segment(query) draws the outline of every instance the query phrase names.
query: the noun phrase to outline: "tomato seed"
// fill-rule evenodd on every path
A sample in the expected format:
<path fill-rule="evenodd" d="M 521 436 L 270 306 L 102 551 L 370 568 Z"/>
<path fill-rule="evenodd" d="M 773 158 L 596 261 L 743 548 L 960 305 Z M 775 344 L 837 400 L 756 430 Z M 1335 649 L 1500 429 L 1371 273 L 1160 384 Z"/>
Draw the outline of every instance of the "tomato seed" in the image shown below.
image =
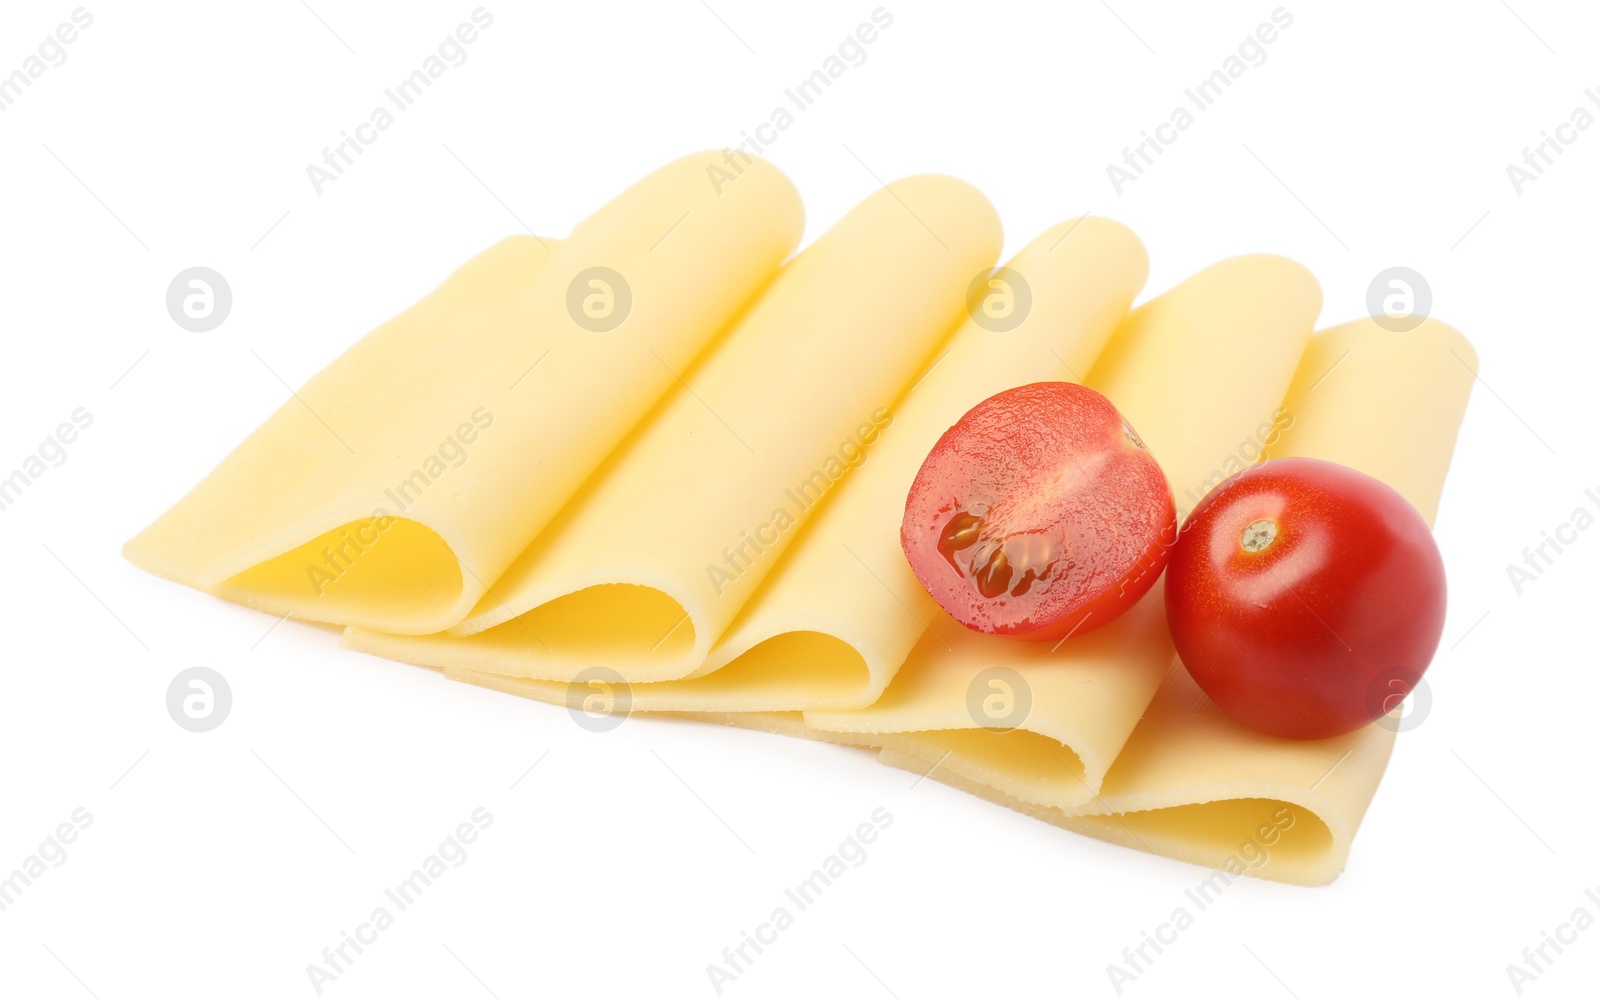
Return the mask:
<path fill-rule="evenodd" d="M 1003 547 L 997 546 L 983 554 L 975 555 L 972 566 L 972 575 L 980 594 L 987 598 L 997 597 L 1007 590 L 1013 572 L 1013 568 L 1006 556 Z"/>

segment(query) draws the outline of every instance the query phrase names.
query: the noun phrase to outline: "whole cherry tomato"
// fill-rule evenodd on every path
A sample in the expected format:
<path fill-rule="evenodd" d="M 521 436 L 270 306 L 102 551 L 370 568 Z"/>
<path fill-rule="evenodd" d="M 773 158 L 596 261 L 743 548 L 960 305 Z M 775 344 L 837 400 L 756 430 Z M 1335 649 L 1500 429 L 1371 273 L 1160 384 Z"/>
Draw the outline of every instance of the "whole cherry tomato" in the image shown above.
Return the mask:
<path fill-rule="evenodd" d="M 1399 493 L 1376 479 L 1338 464 L 1307 458 L 1269 459 L 1224 481 L 1200 502 L 1184 525 L 1166 571 L 1164 593 L 1168 622 L 1178 653 L 1197 684 L 1228 714 L 1260 731 L 1291 738 L 1326 738 L 1352 731 L 1388 713 L 1416 685 L 1435 653 L 1445 620 L 1446 590 L 1442 560 L 1426 522 Z"/>

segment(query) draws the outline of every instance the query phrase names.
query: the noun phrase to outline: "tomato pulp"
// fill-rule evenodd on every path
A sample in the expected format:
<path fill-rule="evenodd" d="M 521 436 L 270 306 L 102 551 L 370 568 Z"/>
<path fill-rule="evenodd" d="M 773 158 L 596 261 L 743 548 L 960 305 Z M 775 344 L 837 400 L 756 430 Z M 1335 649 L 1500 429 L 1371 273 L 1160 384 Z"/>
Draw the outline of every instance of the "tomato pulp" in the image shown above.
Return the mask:
<path fill-rule="evenodd" d="M 1227 713 L 1258 730 L 1290 738 L 1326 738 L 1352 731 L 1388 713 L 1412 690 L 1434 656 L 1444 624 L 1446 592 L 1442 559 L 1426 522 L 1399 493 L 1377 480 L 1338 464 L 1307 458 L 1271 459 L 1236 475 L 1207 494 L 1185 523 L 1167 569 L 1164 593 L 1168 622 L 1178 653 L 1198 685 Z"/>
<path fill-rule="evenodd" d="M 942 435 L 919 470 L 908 495 L 901 533 L 902 546 L 913 570 L 928 593 L 957 621 L 976 632 L 1051 642 L 1110 622 L 1147 592 L 1161 572 L 1176 535 L 1175 508 L 1165 476 L 1135 431 L 1102 394 L 1078 384 L 1045 382 L 1009 389 L 978 404 Z"/>

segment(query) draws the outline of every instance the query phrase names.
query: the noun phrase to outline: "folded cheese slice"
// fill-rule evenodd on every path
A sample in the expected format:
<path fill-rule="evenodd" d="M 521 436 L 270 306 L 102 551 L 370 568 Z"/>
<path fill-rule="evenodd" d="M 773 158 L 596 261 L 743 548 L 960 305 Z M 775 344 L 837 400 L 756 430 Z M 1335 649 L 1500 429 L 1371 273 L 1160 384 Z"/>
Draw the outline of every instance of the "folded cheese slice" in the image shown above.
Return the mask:
<path fill-rule="evenodd" d="M 1099 838 L 1221 870 L 1227 876 L 1207 883 L 1216 889 L 1241 873 L 1305 886 L 1325 883 L 1338 876 L 1389 758 L 1398 726 L 1393 716 L 1343 737 L 1314 741 L 1284 740 L 1255 732 L 1222 714 L 1176 663 L 1093 799 L 1077 809 L 1050 808 L 964 775 L 934 767 L 933 777 L 1059 825 Z M 1338 461 L 1380 479 L 1400 491 L 1431 524 L 1477 367 L 1474 350 L 1458 332 L 1431 319 L 1407 333 L 1390 332 L 1369 319 L 1319 332 L 1309 345 L 1284 404 L 1294 423 L 1269 450 L 1269 457 L 1296 455 Z M 880 755 L 885 763 L 920 772 L 931 769 L 926 755 L 892 747 Z"/>
<path fill-rule="evenodd" d="M 1068 809 L 1090 801 L 1156 691 L 1174 657 L 1158 586 L 1126 614 L 1102 628 L 1051 645 L 998 640 L 962 629 L 922 639 L 883 696 L 868 708 L 846 712 L 808 711 L 805 724 L 938 763 L 942 772 L 985 784 L 1023 801 Z M 1233 258 L 1209 267 L 1135 310 L 1116 332 L 1087 380 L 1114 402 L 1160 462 L 1183 510 L 1186 494 L 1203 493 L 1249 443 L 1276 437 L 1284 418 L 1279 411 L 1321 306 L 1319 286 L 1307 270 L 1283 258 L 1262 255 Z"/>
<path fill-rule="evenodd" d="M 811 518 L 861 465 L 873 466 L 886 428 L 901 419 L 891 408 L 963 316 L 968 285 L 994 263 L 1002 241 L 999 220 L 987 200 L 967 184 L 947 177 L 921 176 L 902 180 L 868 198 L 788 265 L 732 331 L 494 586 L 494 599 L 449 634 L 410 638 L 351 628 L 345 646 L 411 662 L 563 683 L 600 664 L 635 684 L 692 676 L 716 667 L 705 656 Z"/>
<path fill-rule="evenodd" d="M 1120 224 L 1105 219 L 1085 218 L 1051 227 L 969 294 L 969 317 L 924 375 L 893 408 L 893 419 L 858 470 L 849 476 L 711 649 L 704 666 L 690 679 L 631 685 L 631 708 L 641 711 L 769 711 L 862 708 L 876 700 L 923 634 L 961 632 L 919 585 L 900 548 L 899 531 L 905 497 L 920 465 L 939 436 L 971 407 L 999 391 L 1038 380 L 1081 380 L 1125 315 L 1147 276 L 1147 256 L 1136 236 Z M 567 700 L 567 683 L 490 677 L 459 665 L 446 665 L 447 675 L 556 703 Z"/>
<path fill-rule="evenodd" d="M 453 626 L 489 595 L 489 588 L 728 321 L 769 282 L 802 235 L 803 214 L 796 190 L 779 171 L 754 160 L 732 184 L 714 184 L 709 171 L 724 164 L 720 153 L 701 153 L 669 164 L 634 185 L 579 225 L 560 245 L 518 236 L 485 251 L 412 308 L 372 332 L 305 385 L 182 500 L 125 546 L 125 557 L 153 573 L 276 614 L 411 633 L 429 633 Z"/>

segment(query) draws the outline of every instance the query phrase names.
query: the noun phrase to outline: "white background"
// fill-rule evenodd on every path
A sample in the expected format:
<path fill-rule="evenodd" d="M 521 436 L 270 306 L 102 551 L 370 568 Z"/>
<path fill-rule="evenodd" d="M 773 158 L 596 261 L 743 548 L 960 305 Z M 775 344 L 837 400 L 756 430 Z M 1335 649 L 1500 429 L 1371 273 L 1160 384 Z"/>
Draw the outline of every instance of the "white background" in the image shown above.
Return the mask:
<path fill-rule="evenodd" d="M 636 717 L 609 735 L 582 731 L 562 710 L 449 682 L 431 672 L 337 650 L 334 630 L 274 620 L 140 574 L 117 551 L 286 397 L 351 341 L 410 303 L 471 254 L 523 226 L 556 236 L 646 171 L 693 149 L 735 144 L 872 13 L 874 0 L 774 5 L 738 0 L 488 6 L 494 26 L 339 180 L 318 196 L 304 172 L 477 6 L 365 0 L 268 0 L 258 3 L 90 4 L 95 23 L 0 118 L 0 328 L 4 333 L 0 474 L 10 473 L 78 406 L 95 422 L 0 520 L 6 636 L 0 706 L 0 870 L 10 871 L 79 806 L 94 818 L 67 854 L 0 915 L 0 995 L 23 997 L 311 997 L 306 970 L 479 805 L 495 820 L 454 868 L 323 993 L 337 997 L 715 996 L 705 972 L 878 806 L 893 813 L 893 827 L 723 995 L 910 998 L 995 995 L 1115 997 L 1105 969 L 1181 904 L 1206 871 L 1080 838 L 838 748 Z M 1599 688 L 1594 640 L 1600 531 L 1587 532 L 1518 596 L 1505 570 L 1600 488 L 1594 433 L 1597 127 L 1584 131 L 1544 175 L 1517 194 L 1505 169 L 1600 89 L 1596 12 L 1547 0 L 1287 5 L 1294 26 L 1137 181 L 1116 194 L 1105 170 L 1271 15 L 1275 3 L 891 3 L 894 25 L 768 152 L 806 197 L 809 240 L 885 179 L 938 170 L 973 181 L 1001 210 L 1010 254 L 1048 225 L 1092 211 L 1128 222 L 1150 247 L 1150 295 L 1224 255 L 1271 250 L 1305 262 L 1325 287 L 1324 325 L 1362 315 L 1371 277 L 1397 263 L 1427 277 L 1437 314 L 1472 337 L 1483 360 L 1437 523 L 1452 599 L 1426 720 L 1403 736 L 1341 879 L 1321 890 L 1239 881 L 1123 994 L 1152 997 L 1516 996 L 1505 970 L 1600 888 L 1593 781 Z M 174 673 L 196 664 L 222 671 L 234 690 L 232 716 L 207 735 L 174 726 L 163 701 Z M 234 289 L 233 314 L 211 334 L 178 329 L 163 305 L 172 276 L 194 264 L 218 269 Z M 74 6 L 29 1 L 0 9 L 0 74 L 18 68 Z M 1582 933 L 1524 995 L 1579 997 L 1600 978 L 1600 927 Z"/>

